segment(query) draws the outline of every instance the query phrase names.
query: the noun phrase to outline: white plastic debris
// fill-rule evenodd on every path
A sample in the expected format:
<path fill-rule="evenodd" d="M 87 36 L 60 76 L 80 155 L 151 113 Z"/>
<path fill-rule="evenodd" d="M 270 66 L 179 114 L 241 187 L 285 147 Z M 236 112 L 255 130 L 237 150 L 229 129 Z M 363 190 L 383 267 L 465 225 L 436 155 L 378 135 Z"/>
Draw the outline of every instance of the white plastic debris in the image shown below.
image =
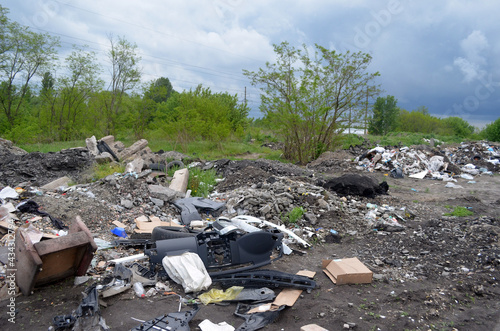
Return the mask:
<path fill-rule="evenodd" d="M 261 224 L 275 228 L 281 231 L 286 233 L 287 235 L 306 248 L 311 246 L 311 245 L 291 231 L 287 229 L 283 226 L 279 226 L 275 224 L 252 216 L 244 215 L 239 215 L 232 219 L 233 220 L 242 220 L 248 223 L 254 223 Z"/>
<path fill-rule="evenodd" d="M 0 198 L 5 200 L 6 199 L 17 199 L 19 195 L 18 194 L 12 187 L 8 186 L 5 186 L 0 192 Z"/>
<path fill-rule="evenodd" d="M 376 147 L 372 149 L 367 153 L 370 153 L 374 151 L 378 152 L 376 153 L 381 153 L 381 154 L 385 152 L 385 148 L 381 147 Z"/>
<path fill-rule="evenodd" d="M 407 177 L 414 178 L 422 179 L 427 175 L 428 171 L 428 170 L 424 170 L 424 171 L 419 172 L 411 175 Z"/>
<path fill-rule="evenodd" d="M 162 260 L 162 265 L 171 279 L 177 283 L 182 285 L 186 293 L 192 292 L 196 292 L 207 289 L 213 283 L 199 255 L 190 252 L 186 252 L 181 255 L 173 256 L 165 256 Z"/>
<path fill-rule="evenodd" d="M 130 262 L 138 260 L 140 260 L 148 258 L 148 256 L 143 253 L 139 254 L 116 259 L 108 261 L 111 263 L 119 264 L 122 263 Z"/>
<path fill-rule="evenodd" d="M 472 180 L 475 178 L 472 175 L 464 173 L 463 173 L 459 176 L 462 178 L 468 180 Z"/>
<path fill-rule="evenodd" d="M 444 166 L 444 158 L 445 157 L 436 155 L 432 157 L 431 157 L 429 161 L 430 164 L 428 170 L 432 171 L 430 172 L 439 171 L 442 166 Z"/>
<path fill-rule="evenodd" d="M 217 324 L 214 323 L 207 319 L 205 319 L 197 326 L 203 331 L 234 331 L 235 329 L 234 327 L 230 325 L 225 322 L 221 322 Z"/>
<path fill-rule="evenodd" d="M 457 185 L 451 182 L 449 182 L 444 186 L 447 188 L 462 189 L 464 188 L 460 185 Z"/>

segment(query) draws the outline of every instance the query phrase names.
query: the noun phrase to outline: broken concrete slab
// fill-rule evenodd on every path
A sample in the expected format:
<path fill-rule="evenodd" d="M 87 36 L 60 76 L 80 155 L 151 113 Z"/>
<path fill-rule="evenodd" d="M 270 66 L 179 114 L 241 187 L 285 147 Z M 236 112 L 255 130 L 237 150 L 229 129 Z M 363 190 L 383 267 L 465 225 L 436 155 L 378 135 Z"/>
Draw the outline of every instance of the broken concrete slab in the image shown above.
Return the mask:
<path fill-rule="evenodd" d="M 122 160 L 126 160 L 143 149 L 147 147 L 148 143 L 149 142 L 145 139 L 141 139 L 137 141 L 136 141 L 133 145 L 127 148 L 126 148 L 118 154 L 118 157 Z"/>
<path fill-rule="evenodd" d="M 130 200 L 125 198 L 121 198 L 120 202 L 121 203 L 119 204 L 125 208 L 129 209 L 133 208 L 134 205 L 133 201 Z"/>
<path fill-rule="evenodd" d="M 115 137 L 113 135 L 110 135 L 103 137 L 99 140 L 105 142 L 107 145 L 111 147 L 115 142 Z"/>
<path fill-rule="evenodd" d="M 54 191 L 61 187 L 67 188 L 72 181 L 72 179 L 66 176 L 59 178 L 41 187 L 42 190 L 47 191 Z"/>
<path fill-rule="evenodd" d="M 137 156 L 134 160 L 128 163 L 125 168 L 125 172 L 128 173 L 133 173 L 131 172 L 140 173 L 142 170 L 144 165 L 144 161 L 142 158 L 138 157 Z"/>
<path fill-rule="evenodd" d="M 97 147 L 97 140 L 95 136 L 93 136 L 89 138 L 86 138 L 85 143 L 86 141 L 86 146 L 89 151 L 91 155 L 96 156 L 99 154 L 99 151 Z"/>
<path fill-rule="evenodd" d="M 154 203 L 157 207 L 163 207 L 165 203 L 163 200 L 152 197 L 149 197 L 150 201 Z"/>
<path fill-rule="evenodd" d="M 168 202 L 178 198 L 181 198 L 185 195 L 182 193 L 161 185 L 149 185 L 148 188 L 150 193 L 152 197 L 163 200 L 163 201 Z"/>
<path fill-rule="evenodd" d="M 113 162 L 114 160 L 111 154 L 107 152 L 103 152 L 95 157 L 95 161 L 99 164 L 103 164 Z"/>
<path fill-rule="evenodd" d="M 183 168 L 176 171 L 175 172 L 172 180 L 169 186 L 170 189 L 180 192 L 185 193 L 187 188 L 189 177 L 189 171 L 187 168 Z"/>

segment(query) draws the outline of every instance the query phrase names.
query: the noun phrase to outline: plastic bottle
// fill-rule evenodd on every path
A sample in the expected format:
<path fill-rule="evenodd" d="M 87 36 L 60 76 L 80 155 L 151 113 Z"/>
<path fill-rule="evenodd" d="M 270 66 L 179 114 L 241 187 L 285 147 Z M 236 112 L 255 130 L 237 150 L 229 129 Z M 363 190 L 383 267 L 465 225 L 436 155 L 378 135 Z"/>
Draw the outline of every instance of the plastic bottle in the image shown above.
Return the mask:
<path fill-rule="evenodd" d="M 133 286 L 135 292 L 138 297 L 145 297 L 145 291 L 142 283 L 140 282 L 135 282 Z"/>

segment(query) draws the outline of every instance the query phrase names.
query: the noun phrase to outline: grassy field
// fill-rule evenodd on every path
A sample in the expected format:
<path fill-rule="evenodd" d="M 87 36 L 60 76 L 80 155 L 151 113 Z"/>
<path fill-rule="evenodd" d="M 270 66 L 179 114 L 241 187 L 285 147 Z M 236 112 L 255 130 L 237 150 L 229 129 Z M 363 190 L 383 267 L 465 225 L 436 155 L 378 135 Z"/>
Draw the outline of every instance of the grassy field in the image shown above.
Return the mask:
<path fill-rule="evenodd" d="M 280 159 L 281 151 L 273 150 L 267 147 L 262 147 L 260 143 L 242 142 L 225 142 L 222 144 L 218 144 L 206 141 L 194 142 L 184 145 L 176 144 L 173 142 L 162 140 L 149 140 L 148 145 L 154 153 L 161 150 L 166 151 L 170 151 L 175 150 L 193 158 L 198 158 L 208 160 L 212 160 L 224 158 L 235 159 L 243 159 L 249 154 L 258 154 L 260 157 L 268 159 Z M 57 142 L 46 144 L 28 144 L 18 146 L 28 152 L 56 152 L 65 149 L 77 147 L 86 147 L 85 141 L 77 141 Z M 134 141 L 130 140 L 122 140 L 126 147 L 132 145 Z"/>
<path fill-rule="evenodd" d="M 285 162 L 287 161 L 280 158 L 281 151 L 273 150 L 267 147 L 262 146 L 265 140 L 277 141 L 268 135 L 259 139 L 252 139 L 252 137 L 247 137 L 241 141 L 234 141 L 218 143 L 206 141 L 201 141 L 184 144 L 180 144 L 170 141 L 158 139 L 154 139 L 148 140 L 148 145 L 153 152 L 175 150 L 194 158 L 198 158 L 208 160 L 212 160 L 224 158 L 235 159 L 242 159 L 251 154 L 257 155 L 262 158 L 278 160 Z M 346 134 L 339 137 L 336 143 L 337 148 L 347 149 L 350 145 L 355 146 L 364 144 L 365 147 L 386 146 L 407 146 L 423 144 L 429 144 L 423 139 L 429 139 L 434 138 L 438 144 L 440 142 L 449 143 L 458 143 L 464 140 L 462 138 L 453 136 L 439 136 L 431 134 L 405 133 L 390 133 L 385 136 Z M 63 149 L 75 147 L 82 147 L 86 146 L 84 139 L 78 141 L 56 142 L 48 144 L 38 144 L 20 145 L 18 146 L 29 152 L 39 151 L 40 152 L 55 152 Z M 128 139 L 122 140 L 125 146 L 130 146 L 136 140 Z"/>

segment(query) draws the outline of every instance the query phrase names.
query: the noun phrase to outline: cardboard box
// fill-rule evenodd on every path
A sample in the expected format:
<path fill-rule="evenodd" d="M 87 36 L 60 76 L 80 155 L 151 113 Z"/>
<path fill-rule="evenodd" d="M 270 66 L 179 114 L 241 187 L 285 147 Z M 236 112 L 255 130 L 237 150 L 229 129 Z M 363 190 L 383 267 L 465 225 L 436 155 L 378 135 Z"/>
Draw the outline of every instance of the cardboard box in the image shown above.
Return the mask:
<path fill-rule="evenodd" d="M 370 283 L 372 282 L 373 272 L 368 269 L 363 263 L 356 258 L 344 258 L 346 259 L 328 260 L 323 260 L 323 270 L 328 277 L 332 280 L 332 282 L 338 285 L 345 284 L 357 284 Z"/>

